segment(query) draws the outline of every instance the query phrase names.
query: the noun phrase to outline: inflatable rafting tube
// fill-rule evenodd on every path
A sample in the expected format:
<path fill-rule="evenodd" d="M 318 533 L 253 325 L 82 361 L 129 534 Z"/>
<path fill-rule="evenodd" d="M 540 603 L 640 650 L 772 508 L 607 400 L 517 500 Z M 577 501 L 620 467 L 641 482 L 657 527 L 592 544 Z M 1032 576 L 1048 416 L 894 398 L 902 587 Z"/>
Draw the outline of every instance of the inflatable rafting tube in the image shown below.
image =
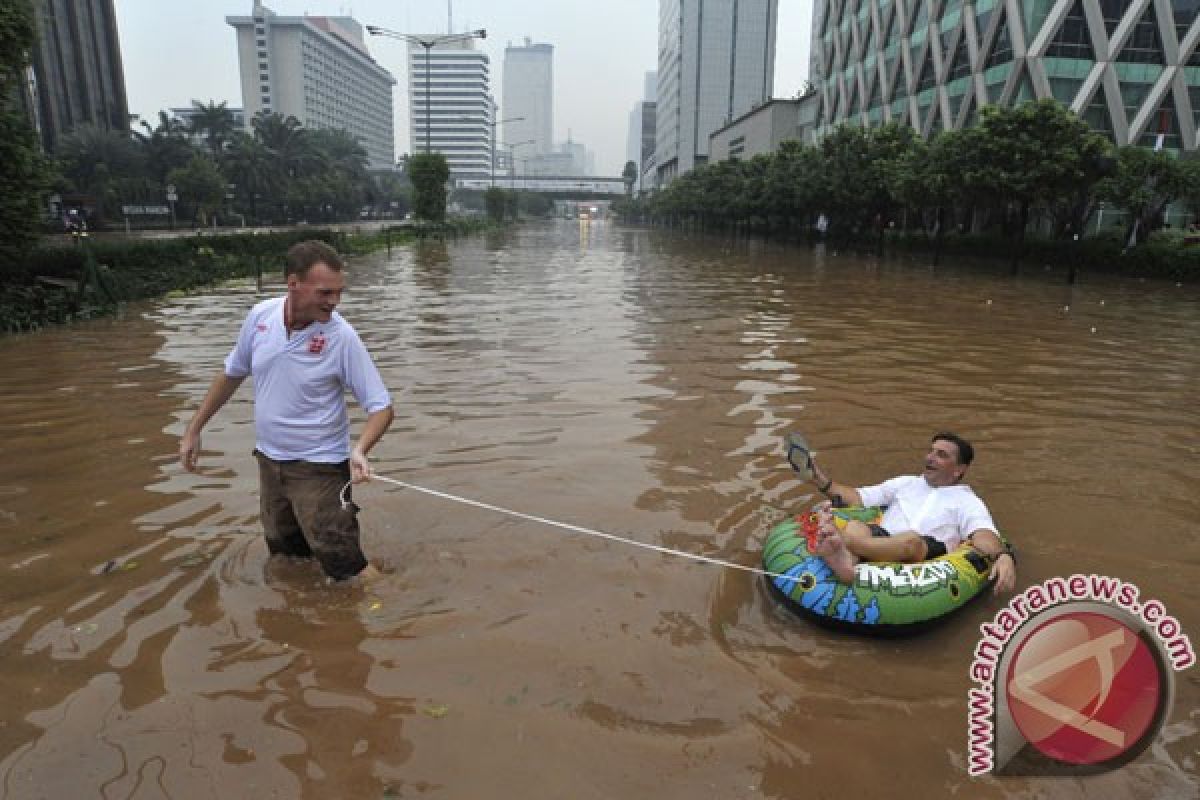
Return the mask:
<path fill-rule="evenodd" d="M 763 564 L 766 571 L 787 577 L 767 577 L 768 585 L 786 607 L 803 617 L 823 626 L 871 635 L 906 635 L 928 629 L 970 602 L 988 587 L 990 566 L 986 558 L 969 547 L 918 563 L 863 562 L 856 565 L 854 585 L 843 584 L 821 558 L 810 551 L 804 528 L 807 520 L 811 531 L 815 517 L 807 512 L 779 523 L 768 535 L 763 552 Z M 877 508 L 843 508 L 834 510 L 835 522 L 842 528 L 850 518 L 877 525 L 882 515 Z"/>

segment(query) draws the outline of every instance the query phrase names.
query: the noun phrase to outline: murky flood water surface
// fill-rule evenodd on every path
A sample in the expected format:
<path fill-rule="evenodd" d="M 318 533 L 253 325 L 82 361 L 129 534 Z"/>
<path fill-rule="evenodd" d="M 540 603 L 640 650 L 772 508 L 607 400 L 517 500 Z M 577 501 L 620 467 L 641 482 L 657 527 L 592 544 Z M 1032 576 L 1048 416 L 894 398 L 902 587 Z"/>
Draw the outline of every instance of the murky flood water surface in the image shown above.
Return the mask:
<path fill-rule="evenodd" d="M 5 685 L 0 727 L 0 795 L 7 797 L 503 797 L 548 798 L 891 796 L 1195 797 L 1200 787 L 1200 669 L 1180 673 L 1162 735 L 1134 764 L 1092 779 L 967 777 L 967 691 L 978 627 L 1004 606 L 988 597 L 924 637 L 889 642 L 824 632 L 782 610 L 757 576 L 549 527 L 378 482 L 357 488 L 366 550 L 392 572 L 372 589 L 327 585 L 313 564 L 269 561 L 258 523 L 250 384 L 208 425 L 201 475 L 183 474 L 175 456 L 179 435 L 229 348 L 247 307 L 280 287 L 234 286 L 127 310 L 122 318 L 0 340 L 0 657 Z M 1200 640 L 1200 436 L 1200 301 L 1193 287 L 1090 279 L 1072 290 L 1044 277 L 877 261 L 828 252 L 564 222 L 355 261 L 342 310 L 371 348 L 396 401 L 397 423 L 372 455 L 377 473 L 444 492 L 653 544 L 755 567 L 769 527 L 816 499 L 786 468 L 781 437 L 802 429 L 836 480 L 859 485 L 919 470 L 930 433 L 945 427 L 975 440 L 978 456 L 969 478 L 1020 551 L 1020 587 L 1073 572 L 1119 576 L 1158 600 Z"/>

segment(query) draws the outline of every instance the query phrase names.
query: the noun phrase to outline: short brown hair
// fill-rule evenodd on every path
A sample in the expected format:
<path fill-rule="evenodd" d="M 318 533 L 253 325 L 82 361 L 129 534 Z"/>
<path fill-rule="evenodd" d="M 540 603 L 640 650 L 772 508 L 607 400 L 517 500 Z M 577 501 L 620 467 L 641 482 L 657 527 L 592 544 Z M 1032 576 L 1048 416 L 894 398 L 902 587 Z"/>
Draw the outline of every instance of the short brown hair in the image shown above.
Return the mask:
<path fill-rule="evenodd" d="M 944 431 L 936 433 L 932 438 L 930 442 L 943 441 L 952 443 L 957 446 L 958 452 L 957 463 L 961 465 L 968 466 L 972 463 L 974 456 L 974 449 L 971 443 L 954 433 Z"/>
<path fill-rule="evenodd" d="M 310 268 L 319 263 L 325 263 L 330 269 L 340 272 L 344 266 L 342 259 L 332 247 L 320 240 L 307 240 L 295 244 L 287 251 L 284 274 L 285 279 L 292 274 L 302 279 Z"/>

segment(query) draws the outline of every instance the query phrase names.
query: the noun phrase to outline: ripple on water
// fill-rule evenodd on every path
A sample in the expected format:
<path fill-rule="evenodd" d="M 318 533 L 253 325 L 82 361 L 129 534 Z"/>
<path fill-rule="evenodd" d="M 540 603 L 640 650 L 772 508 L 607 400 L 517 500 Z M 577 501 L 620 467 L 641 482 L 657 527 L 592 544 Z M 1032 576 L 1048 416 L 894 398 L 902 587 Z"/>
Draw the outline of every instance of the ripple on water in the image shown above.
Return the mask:
<path fill-rule="evenodd" d="M 374 587 L 329 585 L 312 563 L 268 560 L 258 525 L 250 393 L 245 388 L 206 429 L 201 475 L 184 474 L 174 463 L 180 432 L 222 362 L 246 308 L 274 292 L 243 283 L 131 309 L 123 317 L 20 338 L 21 347 L 1 350 L 0 550 L 9 565 L 0 605 L 10 713 L 0 732 L 1 772 L 12 795 L 132 794 L 152 782 L 170 796 L 245 794 L 379 796 L 414 789 L 449 797 L 489 795 L 500 784 L 525 797 L 575 796 L 582 785 L 598 796 L 795 796 L 797 786 L 872 795 L 898 784 L 938 796 L 962 769 L 966 672 L 975 627 L 999 608 L 986 602 L 921 640 L 881 642 L 830 635 L 783 612 L 757 577 L 511 519 L 377 483 L 355 487 L 368 552 L 393 571 Z M 1023 583 L 1071 570 L 1121 575 L 1160 600 L 1192 630 L 1200 551 L 1195 539 L 1200 321 L 1194 289 L 1096 280 L 1068 289 L 1038 278 L 866 259 L 832 252 L 566 222 L 446 243 L 428 243 L 354 261 L 342 308 L 372 350 L 396 401 L 397 424 L 372 455 L 379 473 L 527 513 L 753 567 L 769 527 L 815 498 L 783 462 L 782 435 L 801 429 L 837 479 L 858 484 L 916 469 L 932 431 L 956 428 L 979 446 L 970 477 L 1021 550 Z M 1111 780 L 1123 797 L 1195 794 L 1197 729 L 1186 718 L 1200 703 L 1196 683 L 1180 680 L 1165 742 Z M 1004 791 L 1053 792 L 1041 781 L 1012 778 Z M 524 770 L 532 747 L 540 756 L 536 782 Z"/>

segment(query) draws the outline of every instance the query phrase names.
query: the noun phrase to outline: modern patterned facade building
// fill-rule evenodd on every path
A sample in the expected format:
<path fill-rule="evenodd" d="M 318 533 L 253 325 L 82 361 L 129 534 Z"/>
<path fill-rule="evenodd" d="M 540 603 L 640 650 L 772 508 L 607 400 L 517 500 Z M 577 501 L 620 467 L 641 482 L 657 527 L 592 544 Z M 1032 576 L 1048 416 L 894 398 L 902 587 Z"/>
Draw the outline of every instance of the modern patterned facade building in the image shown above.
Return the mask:
<path fill-rule="evenodd" d="M 553 152 L 553 46 L 545 43 L 534 43 L 527 38 L 523 46 L 507 46 L 504 54 L 502 110 L 503 117 L 514 120 L 503 124 L 504 140 L 511 143 L 531 141 L 530 145 L 522 149 L 525 153 L 539 155 Z"/>
<path fill-rule="evenodd" d="M 34 7 L 38 37 L 31 56 L 27 94 L 23 94 L 22 99 L 45 151 L 52 152 L 62 137 L 81 125 L 89 125 L 108 130 L 128 132 L 130 125 L 122 62 L 113 0 L 35 0 Z"/>
<path fill-rule="evenodd" d="M 243 102 L 247 126 L 260 111 L 293 116 L 309 129 L 343 129 L 358 139 L 366 151 L 371 169 L 394 169 L 395 160 L 392 88 L 396 79 L 372 59 L 365 45 L 362 27 L 351 17 L 280 17 L 256 0 L 251 16 L 228 16 L 225 21 L 236 29 Z"/>
<path fill-rule="evenodd" d="M 492 125 L 495 120 L 495 104 L 490 91 L 490 65 L 488 55 L 476 49 L 474 39 L 464 37 L 460 40 L 438 43 L 428 49 L 410 41 L 408 47 L 408 64 L 410 95 L 410 148 L 412 153 L 439 152 L 445 156 L 453 179 L 489 176 L 492 170 Z M 415 38 L 433 41 L 447 34 L 416 34 Z"/>
<path fill-rule="evenodd" d="M 907 123 L 925 135 L 970 125 L 986 103 L 1010 107 L 1032 99 L 1055 97 L 1119 145 L 1134 144 L 1177 151 L 1196 149 L 1200 132 L 1200 0 L 913 0 L 818 0 L 814 13 L 811 74 L 820 94 L 818 136 L 845 122 L 875 126 L 891 119 Z"/>
<path fill-rule="evenodd" d="M 655 156 L 658 186 L 665 186 L 676 177 L 707 161 L 709 134 L 770 98 L 773 85 L 778 0 L 660 0 Z"/>

